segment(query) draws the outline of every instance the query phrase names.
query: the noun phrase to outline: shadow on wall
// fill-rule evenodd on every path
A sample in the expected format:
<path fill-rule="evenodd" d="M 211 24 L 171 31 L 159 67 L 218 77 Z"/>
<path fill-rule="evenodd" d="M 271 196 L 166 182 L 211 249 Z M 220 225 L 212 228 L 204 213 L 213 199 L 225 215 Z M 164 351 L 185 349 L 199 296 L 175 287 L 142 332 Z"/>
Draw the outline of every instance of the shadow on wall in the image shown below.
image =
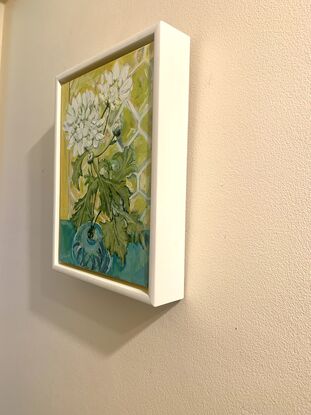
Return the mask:
<path fill-rule="evenodd" d="M 29 273 L 30 279 L 29 288 L 30 310 L 35 313 L 104 353 L 111 354 L 159 318 L 175 305 L 171 304 L 156 309 L 139 302 L 56 272 L 52 270 L 53 191 L 54 155 L 54 128 L 51 128 L 31 149 L 28 156 L 29 190 L 28 208 L 29 212 Z"/>

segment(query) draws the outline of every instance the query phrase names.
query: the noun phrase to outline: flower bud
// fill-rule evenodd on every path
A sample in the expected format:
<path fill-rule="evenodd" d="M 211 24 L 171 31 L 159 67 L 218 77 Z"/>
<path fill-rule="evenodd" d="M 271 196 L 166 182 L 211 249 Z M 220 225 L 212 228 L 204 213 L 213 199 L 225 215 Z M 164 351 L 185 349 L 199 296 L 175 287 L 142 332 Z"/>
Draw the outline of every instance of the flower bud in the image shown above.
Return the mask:
<path fill-rule="evenodd" d="M 112 131 L 113 135 L 118 138 L 121 134 L 121 124 L 120 120 L 117 120 L 113 126 Z"/>
<path fill-rule="evenodd" d="M 88 159 L 87 160 L 88 164 L 89 164 L 93 163 L 94 155 L 93 151 L 92 153 L 91 151 L 88 155 Z"/>

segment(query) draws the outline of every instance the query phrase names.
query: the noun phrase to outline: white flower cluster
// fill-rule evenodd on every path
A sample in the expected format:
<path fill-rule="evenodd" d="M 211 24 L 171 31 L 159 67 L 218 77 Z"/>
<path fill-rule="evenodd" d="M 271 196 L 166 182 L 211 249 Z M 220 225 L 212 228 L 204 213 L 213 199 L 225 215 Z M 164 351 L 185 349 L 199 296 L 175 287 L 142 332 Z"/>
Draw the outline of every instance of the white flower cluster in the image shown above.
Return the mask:
<path fill-rule="evenodd" d="M 99 93 L 99 97 L 106 107 L 108 104 L 112 110 L 118 108 L 128 97 L 131 91 L 132 87 L 132 79 L 129 73 L 131 67 L 126 63 L 121 69 L 117 61 L 111 71 L 106 71 L 101 75 L 100 82 L 97 86 Z"/>
<path fill-rule="evenodd" d="M 72 102 L 68 107 L 66 120 L 64 124 L 64 130 L 67 134 L 68 145 L 68 149 L 73 148 L 73 156 L 82 155 L 87 150 L 98 147 L 99 143 L 103 138 L 103 132 L 104 118 L 100 118 L 98 99 L 92 91 L 87 91 L 81 94 L 79 94 L 73 98 Z"/>
<path fill-rule="evenodd" d="M 68 143 L 68 149 L 73 148 L 73 156 L 82 155 L 85 151 L 93 148 L 97 148 L 104 137 L 104 131 L 109 117 L 105 116 L 106 110 L 108 107 L 112 110 L 117 109 L 128 97 L 132 88 L 132 79 L 130 75 L 130 66 L 126 63 L 121 69 L 117 61 L 111 71 L 106 71 L 100 76 L 100 81 L 97 85 L 98 95 L 96 95 L 91 91 L 80 93 L 72 99 L 72 101 L 68 106 L 67 117 L 63 127 L 65 132 Z"/>

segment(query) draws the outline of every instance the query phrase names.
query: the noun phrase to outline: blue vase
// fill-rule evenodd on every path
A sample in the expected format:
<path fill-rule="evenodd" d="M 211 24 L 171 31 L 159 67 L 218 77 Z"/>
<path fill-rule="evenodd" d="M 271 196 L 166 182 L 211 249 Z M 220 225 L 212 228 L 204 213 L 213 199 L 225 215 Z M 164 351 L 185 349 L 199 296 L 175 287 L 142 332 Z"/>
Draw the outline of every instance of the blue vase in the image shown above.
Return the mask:
<path fill-rule="evenodd" d="M 97 223 L 87 222 L 79 227 L 74 237 L 72 245 L 72 256 L 77 265 L 89 269 L 93 271 L 105 273 L 108 272 L 111 266 L 112 260 L 111 256 L 103 244 L 103 235 L 101 227 Z"/>

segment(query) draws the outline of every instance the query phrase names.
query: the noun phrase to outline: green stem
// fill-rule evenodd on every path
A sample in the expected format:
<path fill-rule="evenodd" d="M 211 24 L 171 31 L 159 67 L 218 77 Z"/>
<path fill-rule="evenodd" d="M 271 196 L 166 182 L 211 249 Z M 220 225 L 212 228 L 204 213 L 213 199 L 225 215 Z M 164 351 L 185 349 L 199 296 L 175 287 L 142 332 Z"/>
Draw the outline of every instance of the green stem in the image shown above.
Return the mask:
<path fill-rule="evenodd" d="M 93 170 L 94 168 L 95 174 L 96 175 L 98 175 L 98 173 L 95 168 L 94 163 L 91 164 L 91 165 L 93 169 L 90 169 Z M 92 170 L 92 175 L 93 175 L 93 171 Z"/>
<path fill-rule="evenodd" d="M 108 109 L 109 108 L 110 108 L 109 104 L 107 104 L 100 118 L 103 118 L 105 114 Z"/>
<path fill-rule="evenodd" d="M 97 191 L 94 195 L 93 204 L 93 216 L 95 211 L 95 206 Z"/>
<path fill-rule="evenodd" d="M 101 213 L 101 210 L 99 210 L 98 214 L 96 216 L 95 220 L 93 220 L 93 224 L 95 224 L 98 218 Z"/>
<path fill-rule="evenodd" d="M 113 135 L 112 139 L 110 141 L 107 145 L 103 150 L 102 152 L 95 156 L 94 155 L 94 159 L 97 158 L 98 158 L 105 153 L 107 149 L 108 149 L 110 145 L 114 144 L 117 141 L 113 139 L 117 136 Z"/>
<path fill-rule="evenodd" d="M 96 174 L 99 179 L 100 181 L 101 179 L 101 178 L 98 168 L 95 163 L 92 163 L 92 165 Z"/>
<path fill-rule="evenodd" d="M 103 132 L 103 134 L 104 136 L 107 128 L 107 127 L 110 114 L 110 105 L 108 104 L 105 109 L 101 118 L 103 118 L 107 110 L 108 110 L 108 113 L 105 125 Z"/>

